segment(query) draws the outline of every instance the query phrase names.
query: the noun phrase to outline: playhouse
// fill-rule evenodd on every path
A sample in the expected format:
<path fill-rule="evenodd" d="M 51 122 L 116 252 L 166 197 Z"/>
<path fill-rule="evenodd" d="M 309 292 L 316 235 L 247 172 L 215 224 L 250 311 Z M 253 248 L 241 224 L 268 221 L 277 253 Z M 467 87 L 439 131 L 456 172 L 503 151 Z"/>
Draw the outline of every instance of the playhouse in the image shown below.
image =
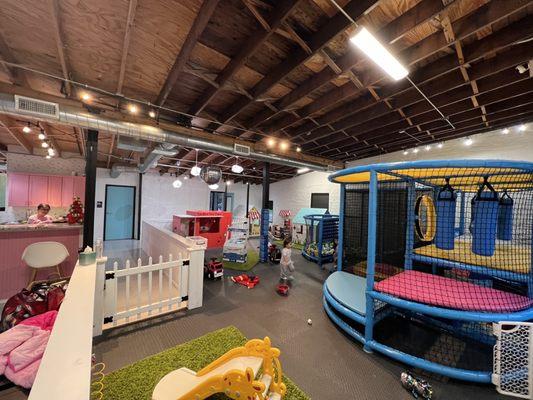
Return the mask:
<path fill-rule="evenodd" d="M 308 215 L 322 215 L 326 213 L 328 209 L 318 208 L 301 208 L 297 214 L 294 217 L 292 221 L 292 242 L 297 244 L 304 245 L 306 238 L 306 222 L 304 217 Z"/>
<path fill-rule="evenodd" d="M 249 228 L 250 236 L 259 236 L 260 234 L 260 220 L 261 216 L 260 211 L 257 210 L 257 208 L 253 207 L 248 211 Z"/>
<path fill-rule="evenodd" d="M 367 352 L 377 351 L 411 366 L 457 379 L 487 383 L 494 382 L 503 393 L 519 393 L 522 387 L 528 387 L 527 364 L 528 360 L 527 339 L 518 339 L 529 331 L 526 321 L 533 319 L 532 233 L 533 229 L 533 163 L 493 160 L 440 160 L 368 165 L 342 170 L 330 176 L 330 180 L 341 185 L 338 268 L 326 281 L 323 288 L 323 305 L 331 320 L 347 333 L 362 343 Z M 400 339 L 391 334 L 391 326 L 402 335 Z"/>
<path fill-rule="evenodd" d="M 227 237 L 223 247 L 223 260 L 226 261 L 241 263 L 246 263 L 247 259 L 247 246 L 249 234 L 248 219 L 244 218 L 242 219 L 234 220 L 232 224 L 228 229 L 227 233 Z"/>
<path fill-rule="evenodd" d="M 185 215 L 173 215 L 172 228 L 173 232 L 185 237 L 196 236 L 204 237 L 207 241 L 207 248 L 219 248 L 223 246 L 226 240 L 227 231 L 232 221 L 232 213 L 224 211 L 214 211 L 192 210 L 188 210 Z"/>

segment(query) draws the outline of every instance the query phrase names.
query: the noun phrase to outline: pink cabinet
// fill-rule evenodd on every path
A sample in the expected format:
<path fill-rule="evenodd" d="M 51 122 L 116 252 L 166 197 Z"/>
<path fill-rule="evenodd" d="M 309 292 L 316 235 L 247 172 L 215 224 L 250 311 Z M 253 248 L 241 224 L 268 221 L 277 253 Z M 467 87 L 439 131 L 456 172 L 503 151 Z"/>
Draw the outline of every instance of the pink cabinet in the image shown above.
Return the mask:
<path fill-rule="evenodd" d="M 29 180 L 30 176 L 27 174 L 12 173 L 8 173 L 7 183 L 8 187 L 8 205 L 13 207 L 14 206 L 21 206 L 25 207 L 28 206 L 29 184 Z"/>
<path fill-rule="evenodd" d="M 29 206 L 36 206 L 42 203 L 48 203 L 48 176 L 42 175 L 30 175 L 29 180 Z"/>
<path fill-rule="evenodd" d="M 62 176 L 62 193 L 61 202 L 64 207 L 68 207 L 72 204 L 74 189 L 74 177 L 72 176 Z"/>
<path fill-rule="evenodd" d="M 48 204 L 53 207 L 59 207 L 63 205 L 62 198 L 62 176 L 48 176 Z"/>
<path fill-rule="evenodd" d="M 73 186 L 73 196 L 78 197 L 79 197 L 82 203 L 86 202 L 85 201 L 85 177 L 75 176 L 72 178 L 74 179 Z"/>

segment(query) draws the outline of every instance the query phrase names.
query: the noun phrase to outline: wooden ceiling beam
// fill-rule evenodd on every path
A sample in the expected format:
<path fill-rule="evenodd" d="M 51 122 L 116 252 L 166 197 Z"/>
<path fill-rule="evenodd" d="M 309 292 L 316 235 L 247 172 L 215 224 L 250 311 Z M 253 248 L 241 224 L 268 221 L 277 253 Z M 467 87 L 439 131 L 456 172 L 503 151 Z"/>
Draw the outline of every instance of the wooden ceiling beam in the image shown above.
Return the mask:
<path fill-rule="evenodd" d="M 528 5 L 528 0 L 517 0 L 517 2 L 505 2 L 505 4 L 497 2 L 491 2 L 481 7 L 474 12 L 454 22 L 457 32 L 456 39 L 461 40 L 469 36 L 499 20 L 524 8 Z M 398 57 L 405 65 L 409 65 L 428 57 L 448 47 L 449 44 L 443 33 L 439 31 L 408 48 L 401 51 Z M 361 93 L 355 87 L 348 83 L 330 91 L 313 102 L 300 109 L 301 118 L 305 118 L 318 112 L 326 107 L 330 107 L 347 98 Z M 411 77 L 417 84 L 448 72 L 454 68 L 458 68 L 457 58 L 455 56 L 435 61 L 430 75 L 422 75 L 415 71 Z M 376 68 L 372 68 L 360 77 L 365 86 L 376 84 L 384 78 L 384 73 Z M 298 119 L 290 116 L 286 116 L 275 124 L 263 128 L 267 133 L 273 130 L 284 128 L 296 123 Z M 471 58 L 481 58 L 481 53 L 485 54 L 490 46 L 496 46 L 495 42 L 491 44 L 487 42 L 486 47 L 482 46 L 479 51 L 472 49 Z M 404 91 L 411 87 L 406 83 L 395 83 L 387 85 L 393 92 L 399 92 L 399 87 Z M 303 124 L 297 131 L 296 135 L 312 128 L 311 124 Z M 330 114 L 336 112 L 336 108 L 322 117 L 331 121 Z M 401 50 L 401 42 L 397 46 L 393 46 L 393 52 L 395 47 Z M 346 116 L 348 114 L 339 111 L 338 115 Z M 382 97 L 388 98 L 386 91 Z M 449 5 L 440 10 L 445 11 Z M 449 63 L 442 63 L 445 59 Z M 441 2 L 432 2 L 434 5 Z"/>
<path fill-rule="evenodd" d="M 13 129 L 13 122 L 11 118 L 5 115 L 0 114 L 0 128 L 4 128 L 18 144 L 26 151 L 30 154 L 33 154 L 33 147 L 31 143 L 25 135 L 17 129 Z"/>
<path fill-rule="evenodd" d="M 221 87 L 223 87 L 238 70 L 243 67 L 246 63 L 267 40 L 272 35 L 273 31 L 279 27 L 296 7 L 300 4 L 301 0 L 284 0 L 279 2 L 267 18 L 268 23 L 270 30 L 260 29 L 255 31 L 246 41 L 239 52 L 228 63 L 215 79 L 218 87 L 207 88 L 189 109 L 188 114 L 196 115 L 203 110 L 206 106 L 218 93 Z"/>
<path fill-rule="evenodd" d="M 117 141 L 117 135 L 110 132 L 111 136 L 111 139 L 109 151 L 107 158 L 106 164 L 106 168 L 109 169 L 112 156 L 114 155 L 115 142 Z"/>
<path fill-rule="evenodd" d="M 131 33 L 134 23 L 138 0 L 129 0 L 128 13 L 126 21 L 126 25 L 125 30 L 123 41 L 121 58 L 119 74 L 117 85 L 116 94 L 122 94 L 125 75 L 126 66 L 130 43 Z M 109 166 L 109 158 L 107 163 Z"/>
<path fill-rule="evenodd" d="M 269 31 L 272 29 L 269 23 L 268 22 L 252 1 L 248 0 L 242 0 L 243 3 L 250 12 L 256 19 L 263 28 L 265 31 Z"/>
<path fill-rule="evenodd" d="M 215 9 L 218 4 L 219 0 L 205 0 L 201 6 L 190 30 L 172 66 L 169 72 L 161 90 L 155 102 L 156 105 L 161 106 L 164 104 L 169 95 L 188 61 L 193 50 L 198 40 L 208 23 Z"/>
<path fill-rule="evenodd" d="M 60 7 L 59 0 L 49 0 L 50 2 L 54 35 L 59 59 L 63 77 L 65 80 L 64 82 L 63 80 L 66 98 L 72 96 L 72 86 L 70 82 L 71 77 L 69 71 L 70 71 L 67 58 L 65 52 L 66 47 L 63 40 L 63 32 L 61 20 Z"/>
<path fill-rule="evenodd" d="M 311 57 L 326 45 L 336 36 L 347 28 L 351 24 L 345 16 L 338 12 L 334 17 L 330 19 L 317 31 L 304 40 L 312 51 L 311 55 L 300 47 L 294 50 L 289 58 L 275 67 L 256 84 L 250 91 L 254 99 L 258 98 L 265 93 L 289 74 L 296 68 L 307 61 Z M 357 19 L 376 5 L 377 0 L 352 0 L 344 9 L 352 18 Z M 226 123 L 237 115 L 254 101 L 242 96 L 237 100 L 221 114 L 220 123 Z"/>

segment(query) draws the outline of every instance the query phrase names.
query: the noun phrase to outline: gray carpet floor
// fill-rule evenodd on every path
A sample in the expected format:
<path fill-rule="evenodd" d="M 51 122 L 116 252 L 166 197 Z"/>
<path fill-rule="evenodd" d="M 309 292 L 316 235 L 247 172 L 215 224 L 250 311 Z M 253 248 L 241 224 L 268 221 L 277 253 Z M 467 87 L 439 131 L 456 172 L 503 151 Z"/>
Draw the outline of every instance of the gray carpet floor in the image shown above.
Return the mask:
<path fill-rule="evenodd" d="M 257 265 L 252 272 L 260 276 L 261 282 L 256 288 L 250 290 L 231 281 L 228 276 L 239 273 L 227 270 L 224 279 L 220 281 L 206 281 L 204 288 L 204 306 L 200 309 L 172 314 L 108 331 L 100 338 L 95 341 L 94 349 L 97 359 L 106 363 L 106 372 L 110 372 L 146 357 L 214 330 L 233 324 L 249 338 L 269 336 L 274 344 L 282 350 L 281 359 L 284 371 L 299 386 L 314 399 L 327 400 L 370 399 L 374 400 L 409 399 L 414 398 L 400 384 L 399 375 L 408 367 L 378 354 L 366 354 L 360 344 L 342 333 L 329 319 L 323 310 L 321 294 L 322 284 L 328 273 L 299 255 L 297 251 L 293 251 L 296 268 L 296 280 L 288 297 L 280 297 L 274 290 L 279 278 L 279 266 L 262 264 Z M 427 378 L 434 388 L 434 398 L 440 400 L 473 399 L 503 399 L 491 385 L 476 385 L 432 376 Z M 143 256 L 134 242 L 114 242 L 106 245 L 106 252 L 110 257 L 122 258 Z M 11 389 L 0 394 L 0 399 L 13 399 L 25 398 L 17 389 Z M 308 325 L 307 319 L 312 319 L 312 325 Z"/>

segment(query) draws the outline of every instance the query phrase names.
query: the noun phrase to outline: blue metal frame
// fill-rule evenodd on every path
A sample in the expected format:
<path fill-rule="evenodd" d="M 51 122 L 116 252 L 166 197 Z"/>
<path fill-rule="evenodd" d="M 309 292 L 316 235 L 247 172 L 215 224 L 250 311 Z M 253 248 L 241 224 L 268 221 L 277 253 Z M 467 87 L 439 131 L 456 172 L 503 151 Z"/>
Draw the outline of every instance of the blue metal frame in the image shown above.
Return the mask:
<path fill-rule="evenodd" d="M 337 249 L 337 270 L 341 272 L 343 265 L 343 250 L 344 224 L 345 204 L 346 186 L 342 183 L 340 190 L 340 208 L 339 225 L 338 229 L 339 229 Z"/>
<path fill-rule="evenodd" d="M 323 295 L 323 304 L 326 312 L 333 322 L 348 334 L 363 343 L 365 351 L 370 352 L 375 350 L 404 363 L 452 378 L 481 383 L 491 383 L 492 371 L 473 371 L 450 367 L 410 355 L 377 342 L 373 339 L 373 328 L 377 320 L 388 314 L 392 307 L 375 311 L 375 304 L 379 301 L 402 310 L 397 312 L 404 313 L 430 321 L 436 321 L 436 326 L 444 326 L 460 333 L 465 322 L 488 323 L 503 321 L 524 321 L 533 320 L 533 308 L 511 313 L 499 313 L 464 311 L 431 306 L 394 297 L 374 290 L 376 251 L 377 209 L 378 195 L 378 173 L 390 175 L 408 182 L 408 210 L 405 260 L 405 269 L 412 269 L 412 261 L 419 261 L 429 263 L 434 267 L 457 268 L 495 277 L 502 277 L 506 279 L 529 284 L 529 297 L 533 299 L 533 268 L 526 274 L 513 273 L 442 259 L 413 254 L 414 240 L 414 216 L 413 212 L 416 182 L 436 188 L 435 184 L 400 173 L 406 169 L 445 168 L 507 168 L 519 170 L 508 173 L 532 173 L 533 163 L 527 162 L 492 160 L 447 160 L 427 161 L 419 161 L 396 163 L 385 163 L 349 168 L 330 175 L 329 180 L 341 184 L 341 200 L 339 229 L 338 270 L 342 270 L 344 221 L 344 201 L 346 186 L 349 182 L 336 182 L 337 178 L 351 174 L 369 172 L 370 178 L 368 182 L 369 188 L 367 262 L 366 291 L 366 315 L 362 316 L 337 301 L 324 284 Z M 459 227 L 455 228 L 457 237 L 465 233 L 465 217 L 466 199 L 463 190 L 461 198 Z M 340 315 L 364 325 L 364 334 L 356 330 L 342 319 Z M 440 319 L 448 319 L 450 323 L 446 323 Z M 533 242 L 532 244 L 532 266 L 533 264 Z"/>
<path fill-rule="evenodd" d="M 320 267 L 325 263 L 333 261 L 334 254 L 326 255 L 322 254 L 324 236 L 325 222 L 329 222 L 333 221 L 337 223 L 337 231 L 333 240 L 339 236 L 339 229 L 338 225 L 340 216 L 327 213 L 325 214 L 315 214 L 303 216 L 307 226 L 311 228 L 311 232 L 308 232 L 308 236 L 302 250 L 302 255 L 306 258 L 317 263 Z M 317 256 L 311 254 L 306 251 L 307 240 L 309 239 L 309 235 L 311 235 L 313 240 L 315 240 L 317 245 Z M 314 237 L 316 232 L 317 238 Z"/>

